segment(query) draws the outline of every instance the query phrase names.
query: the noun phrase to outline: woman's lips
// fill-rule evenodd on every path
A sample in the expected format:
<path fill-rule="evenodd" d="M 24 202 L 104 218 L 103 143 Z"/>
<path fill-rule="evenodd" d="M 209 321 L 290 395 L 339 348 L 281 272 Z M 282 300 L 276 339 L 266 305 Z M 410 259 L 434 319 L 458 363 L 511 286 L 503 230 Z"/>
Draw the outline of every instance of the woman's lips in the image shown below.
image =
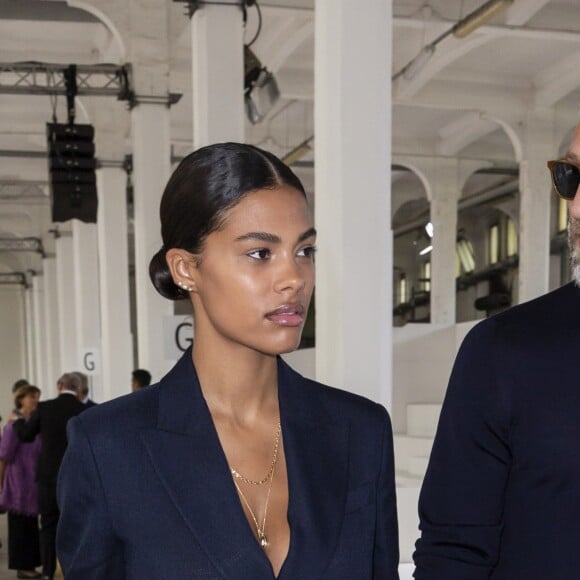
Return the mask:
<path fill-rule="evenodd" d="M 284 326 L 294 327 L 302 325 L 304 321 L 304 307 L 300 304 L 285 304 L 266 314 L 266 318 L 272 322 L 279 325 Z"/>

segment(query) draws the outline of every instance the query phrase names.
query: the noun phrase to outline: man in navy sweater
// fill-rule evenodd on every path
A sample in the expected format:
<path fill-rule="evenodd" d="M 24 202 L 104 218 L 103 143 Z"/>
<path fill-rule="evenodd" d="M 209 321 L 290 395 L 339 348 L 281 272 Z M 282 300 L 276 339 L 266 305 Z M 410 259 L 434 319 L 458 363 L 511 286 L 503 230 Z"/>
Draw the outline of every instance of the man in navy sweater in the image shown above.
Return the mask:
<path fill-rule="evenodd" d="M 421 535 L 414 554 L 416 580 L 539 580 L 580 578 L 580 406 L 580 192 L 580 124 L 565 159 L 549 163 L 556 192 L 569 201 L 569 238 L 574 281 L 559 289 L 481 322 L 467 336 L 458 354 L 450 380 L 419 504 Z"/>

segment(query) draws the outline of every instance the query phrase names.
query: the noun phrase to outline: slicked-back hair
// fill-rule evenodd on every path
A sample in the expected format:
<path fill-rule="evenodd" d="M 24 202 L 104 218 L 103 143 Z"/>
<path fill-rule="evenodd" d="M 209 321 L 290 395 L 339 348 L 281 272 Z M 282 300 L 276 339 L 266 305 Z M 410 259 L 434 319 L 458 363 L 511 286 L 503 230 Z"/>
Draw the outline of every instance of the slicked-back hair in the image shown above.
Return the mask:
<path fill-rule="evenodd" d="M 221 227 L 226 213 L 250 192 L 267 189 L 275 190 L 282 186 L 290 186 L 306 197 L 304 187 L 292 170 L 273 154 L 251 145 L 236 143 L 220 143 L 201 148 L 183 159 L 170 178 L 163 195 L 160 207 L 161 230 L 163 245 L 150 262 L 150 276 L 155 287 L 164 297 L 174 300 L 188 298 L 188 292 L 174 284 L 166 260 L 166 254 L 169 249 L 176 248 L 184 249 L 193 254 L 199 254 L 208 235 Z"/>

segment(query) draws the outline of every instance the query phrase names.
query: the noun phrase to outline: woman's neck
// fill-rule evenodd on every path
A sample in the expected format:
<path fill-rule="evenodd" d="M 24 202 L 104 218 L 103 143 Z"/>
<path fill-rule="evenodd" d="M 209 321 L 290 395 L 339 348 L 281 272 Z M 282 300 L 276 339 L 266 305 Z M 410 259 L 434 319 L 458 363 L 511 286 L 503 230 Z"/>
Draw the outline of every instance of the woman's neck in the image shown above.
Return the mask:
<path fill-rule="evenodd" d="M 207 348 L 203 341 L 195 339 L 192 356 L 203 394 L 213 416 L 243 424 L 247 424 L 270 416 L 274 417 L 279 416 L 277 384 L 277 362 L 275 356 L 262 354 L 241 346 L 228 349 L 225 353 L 222 349 Z"/>

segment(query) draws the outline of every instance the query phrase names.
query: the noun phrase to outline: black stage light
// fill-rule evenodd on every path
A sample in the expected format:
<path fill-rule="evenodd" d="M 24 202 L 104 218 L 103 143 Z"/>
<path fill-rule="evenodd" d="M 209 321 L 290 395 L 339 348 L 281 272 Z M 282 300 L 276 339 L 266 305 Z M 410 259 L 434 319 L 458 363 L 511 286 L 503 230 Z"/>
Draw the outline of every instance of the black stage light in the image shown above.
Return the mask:
<path fill-rule="evenodd" d="M 244 81 L 244 94 L 246 113 L 249 120 L 252 124 L 256 124 L 262 121 L 273 107 L 280 97 L 280 93 L 277 82 L 274 76 L 261 62 L 247 44 L 244 48 L 244 66 L 245 70 Z"/>
<path fill-rule="evenodd" d="M 94 139 L 94 127 L 90 125 L 47 123 L 48 153 L 52 215 L 52 222 L 64 222 L 75 218 L 87 223 L 97 223 L 97 206 L 96 165 Z"/>

